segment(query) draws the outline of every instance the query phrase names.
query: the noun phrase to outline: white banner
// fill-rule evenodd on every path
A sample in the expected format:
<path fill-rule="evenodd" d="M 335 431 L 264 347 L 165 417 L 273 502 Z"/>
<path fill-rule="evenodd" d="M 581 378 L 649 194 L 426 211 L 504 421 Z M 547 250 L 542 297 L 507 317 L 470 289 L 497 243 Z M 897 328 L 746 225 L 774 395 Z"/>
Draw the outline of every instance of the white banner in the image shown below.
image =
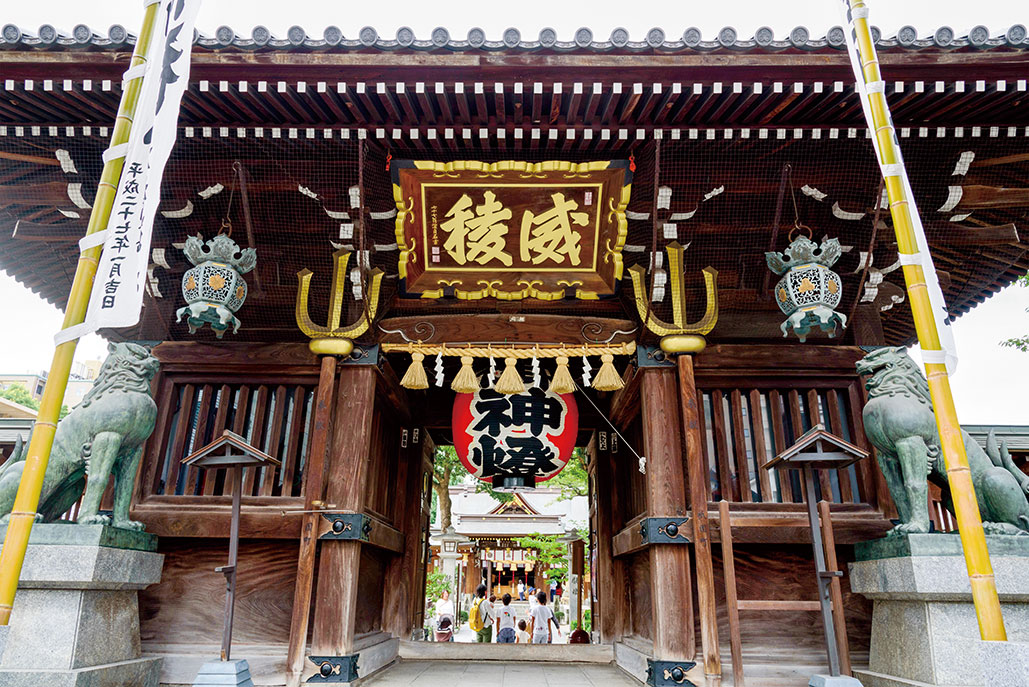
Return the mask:
<path fill-rule="evenodd" d="M 160 0 L 156 24 L 144 67 L 144 79 L 128 142 L 123 150 L 111 149 L 105 153 L 105 159 L 124 154 L 125 159 L 107 229 L 84 238 L 80 243 L 81 249 L 103 241 L 104 247 L 94 282 L 86 318 L 83 324 L 60 331 L 55 339 L 58 344 L 101 328 L 133 326 L 139 321 L 147 274 L 154 217 L 160 201 L 160 190 L 164 169 L 177 136 L 177 124 L 181 98 L 188 84 L 195 20 L 201 0 Z M 136 67 L 126 72 L 126 81 L 136 75 Z"/>
<path fill-rule="evenodd" d="M 868 7 L 859 7 L 852 14 L 850 0 L 841 0 L 841 8 L 845 27 L 844 31 L 851 63 L 855 78 L 855 87 L 860 100 L 877 158 L 884 176 L 900 176 L 905 190 L 918 252 L 910 258 L 900 255 L 901 264 L 918 264 L 922 267 L 932 311 L 943 353 L 922 350 L 923 361 L 930 363 L 945 363 L 948 375 L 953 375 L 956 371 L 958 359 L 945 301 L 929 249 L 920 215 L 914 198 L 889 109 L 885 110 L 893 136 L 897 163 L 885 166 L 869 102 L 869 93 L 873 90 L 882 93 L 885 102 L 884 85 L 882 81 L 876 84 L 866 83 L 862 67 L 864 63 L 856 42 L 855 27 L 858 13 L 867 20 Z"/>

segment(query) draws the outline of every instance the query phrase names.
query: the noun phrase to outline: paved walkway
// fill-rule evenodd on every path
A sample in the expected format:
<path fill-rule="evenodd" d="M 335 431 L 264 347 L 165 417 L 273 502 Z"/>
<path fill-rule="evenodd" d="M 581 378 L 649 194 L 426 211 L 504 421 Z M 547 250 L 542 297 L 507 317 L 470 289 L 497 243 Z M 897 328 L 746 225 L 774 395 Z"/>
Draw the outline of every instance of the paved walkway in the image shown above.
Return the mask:
<path fill-rule="evenodd" d="M 370 687 L 438 687 L 449 686 L 460 687 L 640 687 L 641 683 L 630 677 L 613 665 L 556 663 L 546 664 L 523 662 L 417 661 L 403 661 L 369 678 L 363 685 Z"/>

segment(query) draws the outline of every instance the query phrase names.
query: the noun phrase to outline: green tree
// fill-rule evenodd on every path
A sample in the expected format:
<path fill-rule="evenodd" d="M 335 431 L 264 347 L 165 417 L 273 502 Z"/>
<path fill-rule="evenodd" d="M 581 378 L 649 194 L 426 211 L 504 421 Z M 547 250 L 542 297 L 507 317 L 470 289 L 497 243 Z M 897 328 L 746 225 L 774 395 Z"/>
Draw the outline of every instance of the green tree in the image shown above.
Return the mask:
<path fill-rule="evenodd" d="M 566 544 L 559 541 L 557 535 L 542 535 L 537 532 L 524 537 L 518 538 L 517 543 L 520 548 L 528 550 L 529 559 L 539 566 L 546 569 L 545 575 L 548 580 L 563 584 L 567 577 L 569 568 L 568 549 Z"/>
<path fill-rule="evenodd" d="M 585 449 L 576 446 L 567 464 L 559 474 L 547 482 L 548 486 L 560 487 L 561 495 L 557 500 L 568 500 L 577 496 L 588 496 L 588 475 L 585 458 Z"/>
<path fill-rule="evenodd" d="M 33 398 L 27 389 L 21 383 L 15 383 L 0 391 L 0 397 L 14 402 L 37 411 L 39 407 L 39 402 Z"/>
<path fill-rule="evenodd" d="M 34 410 L 39 410 L 39 401 L 33 398 L 27 389 L 19 383 L 15 383 L 4 389 L 0 389 L 0 398 L 4 398 Z M 63 419 L 70 411 L 67 405 L 62 405 L 58 419 Z"/>
<path fill-rule="evenodd" d="M 444 446 L 435 448 L 433 467 L 433 479 L 432 484 L 434 492 L 436 506 L 439 516 L 440 527 L 444 531 L 451 526 L 452 518 L 452 506 L 449 494 L 449 486 L 459 484 L 467 473 L 457 456 L 455 448 L 451 446 Z"/>
<path fill-rule="evenodd" d="M 1024 336 L 1008 339 L 1001 342 L 1002 346 L 1014 348 L 1022 352 L 1029 352 L 1029 335 L 1024 335 Z M 1029 273 L 1021 276 L 1018 281 L 1019 285 L 1023 287 L 1029 287 Z M 1029 312 L 1028 308 L 1026 312 Z"/>
<path fill-rule="evenodd" d="M 476 493 L 486 493 L 490 495 L 490 497 L 500 503 L 506 503 L 514 499 L 514 493 L 508 492 L 501 492 L 494 490 L 492 484 L 476 479 Z"/>
<path fill-rule="evenodd" d="M 430 611 L 431 616 L 434 612 L 434 607 L 437 600 L 441 598 L 444 591 L 453 593 L 452 584 L 453 580 L 439 569 L 435 568 L 428 573 L 426 580 L 426 602 Z"/>

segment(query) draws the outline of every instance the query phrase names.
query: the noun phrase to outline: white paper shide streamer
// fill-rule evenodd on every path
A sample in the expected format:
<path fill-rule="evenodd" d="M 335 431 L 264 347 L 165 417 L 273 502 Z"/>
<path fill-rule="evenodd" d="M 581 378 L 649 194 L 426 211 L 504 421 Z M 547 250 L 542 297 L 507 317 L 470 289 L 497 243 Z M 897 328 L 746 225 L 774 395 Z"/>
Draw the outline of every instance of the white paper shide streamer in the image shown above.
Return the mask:
<path fill-rule="evenodd" d="M 160 201 L 160 191 L 164 168 L 176 139 L 180 102 L 189 80 L 191 48 L 199 0 L 161 0 L 153 38 L 148 50 L 144 78 L 128 144 L 107 152 L 112 157 L 123 154 L 125 158 L 107 229 L 87 237 L 79 248 L 85 248 L 103 241 L 103 250 L 97 271 L 85 320 L 82 324 L 63 330 L 54 339 L 59 344 L 101 328 L 133 326 L 138 322 L 146 280 L 154 218 Z"/>
<path fill-rule="evenodd" d="M 949 376 L 955 373 L 958 360 L 952 330 L 947 320 L 948 314 L 944 298 L 930 252 L 922 223 L 904 164 L 899 145 L 895 145 L 897 157 L 896 164 L 884 166 L 883 154 L 878 137 L 872 135 L 871 140 L 884 176 L 900 176 L 905 190 L 918 252 L 907 259 L 913 264 L 921 264 L 923 271 L 927 290 L 942 350 L 942 360 L 929 360 L 932 352 L 923 351 L 923 359 L 929 362 L 944 362 Z M 850 13 L 850 3 L 846 0 L 841 0 L 840 6 L 846 28 L 844 32 L 855 78 L 855 88 L 860 98 L 869 131 L 876 131 L 869 103 L 869 85 L 865 81 L 862 69 L 862 58 L 859 54 L 854 33 L 855 20 Z M 894 125 L 890 117 L 890 127 Z M 901 261 L 906 260 L 902 254 Z"/>

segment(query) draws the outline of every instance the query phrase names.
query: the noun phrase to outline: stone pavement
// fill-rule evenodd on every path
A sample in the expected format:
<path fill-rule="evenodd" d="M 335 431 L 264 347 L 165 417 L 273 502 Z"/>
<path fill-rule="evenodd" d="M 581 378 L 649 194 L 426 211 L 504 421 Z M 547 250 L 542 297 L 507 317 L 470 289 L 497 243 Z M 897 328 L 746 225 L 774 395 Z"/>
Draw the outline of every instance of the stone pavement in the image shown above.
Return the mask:
<path fill-rule="evenodd" d="M 641 683 L 630 677 L 612 664 L 588 664 L 509 662 L 495 662 L 402 660 L 395 665 L 367 679 L 361 687 L 436 687 L 452 685 L 456 687 L 640 687 Z"/>

